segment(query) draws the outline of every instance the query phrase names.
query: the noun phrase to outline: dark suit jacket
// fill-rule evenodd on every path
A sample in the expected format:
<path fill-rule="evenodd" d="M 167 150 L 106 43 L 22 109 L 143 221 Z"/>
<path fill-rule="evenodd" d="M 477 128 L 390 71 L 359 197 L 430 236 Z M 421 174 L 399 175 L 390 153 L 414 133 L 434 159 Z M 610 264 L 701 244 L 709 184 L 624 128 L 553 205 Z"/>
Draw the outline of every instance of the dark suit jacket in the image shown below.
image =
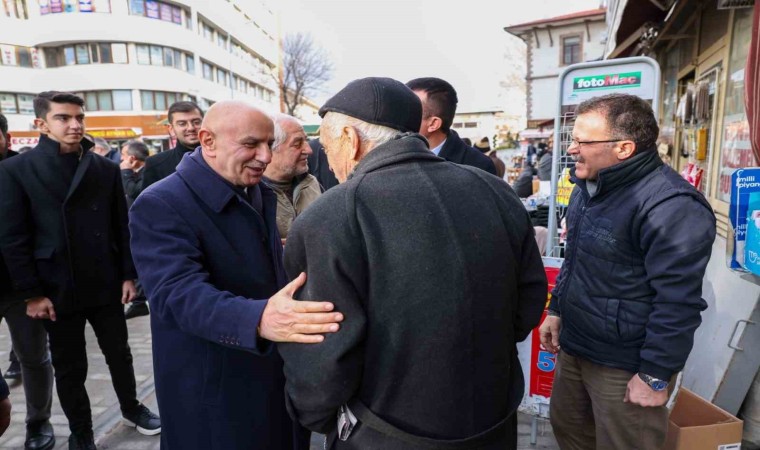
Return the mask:
<path fill-rule="evenodd" d="M 339 330 L 318 344 L 277 344 L 285 361 L 286 391 L 293 414 L 305 427 L 335 436 L 337 409 L 352 398 L 359 399 L 376 414 L 410 434 L 441 439 L 461 439 L 480 433 L 512 414 L 521 400 L 524 383 L 515 347 L 538 324 L 546 299 L 546 279 L 530 219 L 518 197 L 502 180 L 477 169 L 447 162 L 431 153 L 420 135 L 397 138 L 373 149 L 359 164 L 346 182 L 324 193 L 293 223 L 285 249 L 286 271 L 293 278 L 302 270 L 309 274 L 298 298 L 305 300 L 329 299 L 346 317 Z M 378 433 L 363 424 L 358 426 L 348 440 L 327 448 L 408 450 L 414 447 Z M 508 448 L 508 429 L 492 443 L 477 449 Z"/>
<path fill-rule="evenodd" d="M 162 417 L 161 448 L 167 450 L 299 450 L 308 450 L 308 432 L 293 424 L 285 409 L 282 361 L 270 342 L 257 338 L 256 329 L 268 299 L 287 282 L 282 262 L 282 247 L 276 223 L 276 195 L 262 183 L 263 217 L 238 193 L 203 161 L 198 150 L 181 161 L 176 173 L 142 192 L 129 212 L 135 261 L 151 307 L 156 394 Z"/>
<path fill-rule="evenodd" d="M 125 169 L 121 170 L 123 184 L 128 206 L 131 206 L 139 194 L 143 189 L 143 175 L 146 169 L 144 168 L 137 172 L 130 169 Z"/>
<path fill-rule="evenodd" d="M 7 301 L 16 300 L 17 296 L 11 294 L 11 285 L 10 276 L 7 268 L 2 257 L 0 255 L 0 301 Z M 0 163 L 8 158 L 19 155 L 18 153 L 9 149 L 8 148 L 5 158 L 0 159 Z M 1 395 L 0 399 L 2 399 Z"/>
<path fill-rule="evenodd" d="M 118 165 L 89 151 L 92 145 L 88 140 L 82 140 L 83 151 L 71 184 L 68 188 L 61 174 L 63 166 L 59 154 L 59 144 L 41 134 L 39 144 L 34 149 L 0 164 L 0 218 L 0 250 L 9 270 L 12 288 L 24 298 L 46 296 L 52 300 L 59 314 L 85 307 L 106 305 L 120 302 L 122 281 L 136 278 L 130 252 L 126 203 Z"/>
<path fill-rule="evenodd" d="M 309 173 L 316 177 L 322 187 L 325 191 L 339 184 L 339 183 L 329 166 L 326 154 L 322 145 L 319 141 L 319 139 L 312 139 L 308 142 L 312 150 L 312 154 L 308 156 Z"/>
<path fill-rule="evenodd" d="M 476 167 L 494 175 L 498 175 L 494 164 L 489 157 L 477 150 L 465 144 L 454 130 L 450 130 L 446 141 L 440 151 L 438 156 L 449 161 L 460 164 Z"/>
<path fill-rule="evenodd" d="M 142 190 L 143 190 L 154 183 L 163 179 L 175 172 L 177 166 L 182 159 L 184 155 L 195 150 L 185 147 L 178 143 L 177 146 L 167 151 L 159 153 L 150 157 L 146 160 L 144 169 L 142 170 L 143 176 Z"/>

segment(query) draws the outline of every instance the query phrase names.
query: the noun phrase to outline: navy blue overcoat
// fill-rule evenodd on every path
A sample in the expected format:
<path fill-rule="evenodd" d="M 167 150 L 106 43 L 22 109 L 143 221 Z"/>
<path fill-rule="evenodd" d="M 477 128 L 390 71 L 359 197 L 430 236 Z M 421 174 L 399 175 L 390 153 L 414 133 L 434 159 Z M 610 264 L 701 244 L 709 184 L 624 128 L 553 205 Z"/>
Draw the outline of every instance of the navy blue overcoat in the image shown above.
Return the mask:
<path fill-rule="evenodd" d="M 308 432 L 292 423 L 285 409 L 282 361 L 272 343 L 257 337 L 256 329 L 267 300 L 287 283 L 282 263 L 282 248 L 275 221 L 276 195 L 261 183 L 263 215 L 254 209 L 243 191 L 235 188 L 212 170 L 203 159 L 199 149 L 181 160 L 176 173 L 151 186 L 140 195 L 130 211 L 131 246 L 135 263 L 150 303 L 156 392 L 163 426 L 161 444 L 162 450 L 245 450 L 308 449 Z"/>

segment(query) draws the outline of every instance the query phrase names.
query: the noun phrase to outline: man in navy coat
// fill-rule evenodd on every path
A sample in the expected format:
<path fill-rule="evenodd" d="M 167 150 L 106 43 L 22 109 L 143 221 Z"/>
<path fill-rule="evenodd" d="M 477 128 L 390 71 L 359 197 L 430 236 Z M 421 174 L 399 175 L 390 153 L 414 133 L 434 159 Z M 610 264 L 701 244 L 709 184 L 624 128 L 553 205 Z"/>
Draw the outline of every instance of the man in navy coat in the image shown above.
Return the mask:
<path fill-rule="evenodd" d="M 272 121 L 264 113 L 243 102 L 219 102 L 210 108 L 199 132 L 201 147 L 179 163 L 175 173 L 148 188 L 138 197 L 130 212 L 133 257 L 150 302 L 157 399 L 163 418 L 162 450 L 217 449 L 221 450 L 284 449 L 308 449 L 309 433 L 289 418 L 285 407 L 282 362 L 272 342 L 314 343 L 323 341 L 322 333 L 337 331 L 342 315 L 331 311 L 334 305 L 324 302 L 297 302 L 291 297 L 307 278 L 302 274 L 288 285 L 282 261 L 282 247 L 276 224 L 276 195 L 260 181 L 270 159 L 274 130 Z"/>

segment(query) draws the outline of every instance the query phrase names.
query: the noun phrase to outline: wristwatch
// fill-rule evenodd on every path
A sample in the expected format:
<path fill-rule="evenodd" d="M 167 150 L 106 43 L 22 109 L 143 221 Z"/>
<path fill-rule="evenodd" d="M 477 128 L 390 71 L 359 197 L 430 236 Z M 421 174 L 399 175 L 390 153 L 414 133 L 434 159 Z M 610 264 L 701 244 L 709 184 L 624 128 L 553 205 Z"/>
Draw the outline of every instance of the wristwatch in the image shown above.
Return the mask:
<path fill-rule="evenodd" d="M 639 372 L 638 374 L 639 378 L 643 381 L 653 390 L 657 392 L 663 391 L 668 388 L 669 382 L 667 381 L 661 380 L 643 373 Z"/>

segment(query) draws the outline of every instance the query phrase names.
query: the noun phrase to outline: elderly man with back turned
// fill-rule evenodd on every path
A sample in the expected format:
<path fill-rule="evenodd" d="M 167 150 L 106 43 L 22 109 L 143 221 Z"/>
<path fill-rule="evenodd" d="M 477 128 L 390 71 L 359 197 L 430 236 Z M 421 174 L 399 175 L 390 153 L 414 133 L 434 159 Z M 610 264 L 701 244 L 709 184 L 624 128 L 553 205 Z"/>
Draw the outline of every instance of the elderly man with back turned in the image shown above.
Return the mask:
<path fill-rule="evenodd" d="M 702 282 L 716 232 L 714 215 L 705 197 L 661 161 L 655 146 L 659 129 L 649 103 L 633 95 L 613 94 L 584 101 L 577 108 L 569 154 L 577 161 L 572 172 L 576 185 L 570 200 L 567 217 L 568 231 L 565 259 L 553 292 L 547 318 L 540 328 L 541 342 L 549 351 L 560 351 L 551 400 L 551 423 L 562 450 L 613 449 L 660 449 L 668 430 L 668 411 L 665 406 L 675 375 L 682 370 L 693 345 L 693 337 L 707 303 L 701 298 Z"/>
<path fill-rule="evenodd" d="M 199 128 L 200 148 L 181 160 L 175 173 L 142 192 L 130 211 L 130 227 L 133 232 L 132 249 L 137 268 L 151 306 L 156 392 L 160 410 L 165 414 L 162 442 L 163 450 L 307 450 L 309 434 L 289 418 L 285 408 L 283 364 L 271 341 L 320 342 L 322 333 L 336 331 L 342 315 L 329 312 L 331 303 L 302 303 L 290 298 L 305 278 L 302 274 L 288 286 L 282 260 L 282 247 L 276 224 L 276 195 L 260 181 L 271 158 L 270 146 L 274 138 L 273 123 L 264 113 L 244 103 L 227 101 L 213 104 Z"/>
<path fill-rule="evenodd" d="M 388 78 L 364 78 L 350 83 L 319 110 L 324 119 L 319 131 L 335 174 L 342 184 L 326 192 L 294 222 L 286 248 L 286 268 L 290 277 L 307 270 L 309 277 L 299 296 L 304 300 L 329 298 L 347 318 L 340 331 L 314 346 L 278 345 L 285 360 L 286 388 L 291 414 L 308 428 L 328 434 L 328 449 L 383 449 L 462 448 L 495 449 L 516 448 L 515 410 L 522 397 L 524 383 L 515 348 L 538 322 L 546 299 L 546 279 L 529 218 L 519 199 L 504 182 L 480 169 L 448 162 L 431 153 L 424 138 L 416 133 L 423 117 L 419 98 L 402 83 Z"/>
<path fill-rule="evenodd" d="M 282 239 L 286 239 L 293 220 L 299 215 L 321 194 L 322 190 L 316 177 L 310 174 L 307 159 L 312 153 L 305 131 L 296 118 L 283 114 L 277 114 L 273 116 L 274 126 L 274 142 L 272 146 L 272 160 L 265 170 L 264 179 L 267 184 L 275 193 L 277 197 L 277 226 Z"/>
<path fill-rule="evenodd" d="M 451 130 L 456 111 L 458 100 L 457 94 L 453 86 L 444 80 L 437 78 L 428 77 L 415 79 L 405 83 L 421 100 L 423 110 L 419 133 L 426 138 L 433 153 L 442 158 L 455 163 L 467 165 L 479 168 L 497 176 L 496 167 L 489 157 L 482 152 L 465 144 L 455 131 Z"/>

